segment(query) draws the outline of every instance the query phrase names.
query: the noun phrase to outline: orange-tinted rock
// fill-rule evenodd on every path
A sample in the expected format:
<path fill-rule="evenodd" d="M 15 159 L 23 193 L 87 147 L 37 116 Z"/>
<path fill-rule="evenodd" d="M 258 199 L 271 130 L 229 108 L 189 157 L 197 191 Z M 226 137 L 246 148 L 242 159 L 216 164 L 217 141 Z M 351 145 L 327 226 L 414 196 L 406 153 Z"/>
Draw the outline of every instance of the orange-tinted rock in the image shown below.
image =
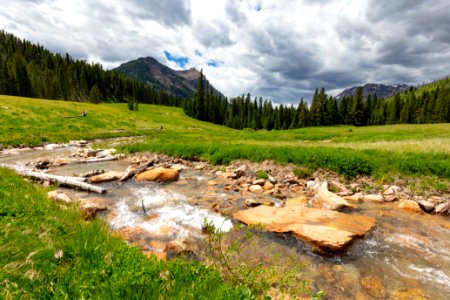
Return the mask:
<path fill-rule="evenodd" d="M 429 299 L 423 290 L 419 288 L 414 288 L 410 289 L 399 289 L 395 290 L 392 294 L 392 299 L 399 300 L 424 300 Z"/>
<path fill-rule="evenodd" d="M 308 199 L 306 195 L 304 195 L 294 198 L 287 199 L 285 202 L 285 206 L 287 207 L 291 206 L 295 206 L 299 205 L 304 206 L 308 204 Z"/>
<path fill-rule="evenodd" d="M 263 188 L 265 191 L 270 190 L 275 186 L 271 183 L 272 182 L 266 181 L 263 187 Z"/>
<path fill-rule="evenodd" d="M 121 172 L 114 171 L 110 171 L 102 174 L 96 175 L 91 177 L 90 180 L 91 183 L 98 183 L 111 181 L 120 179 L 122 177 L 123 173 Z"/>
<path fill-rule="evenodd" d="M 423 213 L 423 212 L 418 203 L 414 201 L 410 200 L 402 200 L 399 204 L 399 208 L 405 211 L 416 213 Z"/>
<path fill-rule="evenodd" d="M 333 211 L 310 208 L 299 206 L 293 206 L 277 208 L 266 206 L 257 206 L 259 207 L 239 211 L 234 213 L 233 217 L 244 223 L 254 225 L 260 224 L 267 230 L 272 232 L 285 233 L 291 232 L 298 238 L 310 243 L 321 250 L 336 252 L 343 250 L 355 237 L 362 237 L 375 225 L 375 219 L 365 216 L 349 215 Z"/>
<path fill-rule="evenodd" d="M 379 277 L 375 276 L 367 276 L 361 279 L 361 285 L 368 294 L 373 297 L 377 299 L 384 299 L 386 296 L 386 292 Z"/>
<path fill-rule="evenodd" d="M 48 198 L 57 202 L 64 204 L 69 204 L 73 201 L 72 200 L 68 195 L 61 191 L 57 190 L 53 191 L 51 191 L 47 193 Z"/>
<path fill-rule="evenodd" d="M 179 172 L 176 170 L 167 168 L 159 167 L 142 173 L 136 176 L 136 180 L 141 181 L 158 181 L 167 182 L 174 181 L 178 180 L 179 176 Z"/>

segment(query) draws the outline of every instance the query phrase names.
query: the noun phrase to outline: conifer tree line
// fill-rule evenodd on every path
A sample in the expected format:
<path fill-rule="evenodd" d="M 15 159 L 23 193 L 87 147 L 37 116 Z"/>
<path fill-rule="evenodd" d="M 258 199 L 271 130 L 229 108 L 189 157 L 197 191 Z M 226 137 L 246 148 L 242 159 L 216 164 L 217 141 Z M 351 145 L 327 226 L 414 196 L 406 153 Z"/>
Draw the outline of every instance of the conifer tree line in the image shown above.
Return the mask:
<path fill-rule="evenodd" d="M 327 95 L 324 89 L 316 90 L 310 105 L 302 99 L 297 106 L 291 105 L 273 105 L 272 101 L 254 98 L 249 94 L 228 100 L 213 93 L 210 87 L 205 86 L 202 71 L 197 90 L 192 99 L 186 100 L 184 104 L 184 110 L 187 115 L 202 120 L 238 129 L 250 128 L 254 129 L 279 130 L 316 126 L 353 125 L 358 126 L 395 124 L 406 123 L 410 124 L 419 123 L 441 123 L 450 122 L 450 77 L 420 88 L 412 88 L 407 91 L 385 99 L 378 99 L 376 95 L 370 95 L 364 99 L 362 86 L 357 88 L 353 97 L 344 97 L 339 100 Z"/>
<path fill-rule="evenodd" d="M 84 61 L 74 60 L 67 54 L 63 56 L 59 54 L 54 54 L 40 46 L 18 38 L 13 35 L 0 30 L 0 94 L 51 99 L 59 99 L 97 103 L 102 102 L 113 102 L 146 103 L 175 106 L 181 106 L 183 99 L 169 95 L 163 90 L 155 90 L 152 86 L 129 79 L 117 73 L 104 70 L 100 64 L 91 64 Z"/>

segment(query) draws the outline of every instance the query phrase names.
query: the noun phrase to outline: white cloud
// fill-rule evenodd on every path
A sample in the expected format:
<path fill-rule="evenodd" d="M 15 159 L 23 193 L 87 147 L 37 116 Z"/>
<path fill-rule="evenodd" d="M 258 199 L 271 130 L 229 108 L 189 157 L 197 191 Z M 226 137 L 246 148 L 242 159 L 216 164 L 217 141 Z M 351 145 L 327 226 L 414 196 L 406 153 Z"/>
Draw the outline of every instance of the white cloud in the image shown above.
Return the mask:
<path fill-rule="evenodd" d="M 415 84 L 448 75 L 450 60 L 450 37 L 445 29 L 450 27 L 450 2 L 443 0 L 418 1 L 364 0 L 312 1 L 266 0 L 214 0 L 126 0 L 72 0 L 3 0 L 0 12 L 0 27 L 21 37 L 43 45 L 53 51 L 68 53 L 77 58 L 100 62 L 109 68 L 139 57 L 152 56 L 174 68 L 179 68 L 175 63 L 165 60 L 164 51 L 168 51 L 172 56 L 189 58 L 186 68 L 194 67 L 203 69 L 210 82 L 227 96 L 234 96 L 249 92 L 281 102 L 296 101 L 302 97 L 309 99 L 315 88 L 325 87 L 329 91 L 337 92 L 346 87 L 367 82 L 397 83 L 402 82 Z M 216 67 L 208 66 L 211 61 L 219 62 Z"/>

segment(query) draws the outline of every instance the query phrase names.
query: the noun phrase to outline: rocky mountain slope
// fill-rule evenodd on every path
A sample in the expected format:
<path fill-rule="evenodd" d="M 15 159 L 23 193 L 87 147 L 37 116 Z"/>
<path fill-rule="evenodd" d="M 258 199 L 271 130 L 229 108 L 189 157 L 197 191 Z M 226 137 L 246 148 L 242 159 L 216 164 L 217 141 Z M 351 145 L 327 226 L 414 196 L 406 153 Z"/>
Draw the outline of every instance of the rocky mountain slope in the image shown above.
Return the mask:
<path fill-rule="evenodd" d="M 388 85 L 372 83 L 368 83 L 363 86 L 363 97 L 366 98 L 370 95 L 373 96 L 376 94 L 379 99 L 388 97 L 400 92 L 408 90 L 411 86 L 404 84 Z M 338 99 L 341 99 L 346 96 L 353 96 L 356 90 L 357 86 L 348 88 L 335 97 Z"/>
<path fill-rule="evenodd" d="M 197 84 L 200 72 L 194 68 L 186 70 L 174 70 L 163 64 L 162 64 L 152 57 L 146 57 L 127 62 L 112 70 L 128 77 L 151 85 L 157 89 L 164 89 L 173 95 L 185 98 L 190 98 L 194 93 L 197 87 Z M 220 92 L 213 88 L 214 93 L 221 95 Z"/>

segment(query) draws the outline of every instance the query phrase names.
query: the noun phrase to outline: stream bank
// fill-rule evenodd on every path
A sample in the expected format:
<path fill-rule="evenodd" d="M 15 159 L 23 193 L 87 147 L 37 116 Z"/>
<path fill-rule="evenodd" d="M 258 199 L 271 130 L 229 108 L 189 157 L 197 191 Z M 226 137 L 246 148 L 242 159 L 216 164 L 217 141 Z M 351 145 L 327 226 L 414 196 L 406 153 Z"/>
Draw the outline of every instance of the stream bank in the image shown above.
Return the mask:
<path fill-rule="evenodd" d="M 193 253 L 195 259 L 207 261 L 208 257 L 203 254 L 204 250 L 202 226 L 205 218 L 225 232 L 230 231 L 224 238 L 225 244 L 238 239 L 246 233 L 232 217 L 235 212 L 254 206 L 267 206 L 280 209 L 290 202 L 297 202 L 306 207 L 312 207 L 317 191 L 312 188 L 320 182 L 329 181 L 329 190 L 344 197 L 353 208 L 342 207 L 343 213 L 350 215 L 361 215 L 375 219 L 377 224 L 362 238 L 355 240 L 342 254 L 318 253 L 307 243 L 288 234 L 268 233 L 258 229 L 249 243 L 242 246 L 236 257 L 249 263 L 285 266 L 302 265 L 301 274 L 314 282 L 312 290 L 323 290 L 329 299 L 345 299 L 352 298 L 369 299 L 376 298 L 409 299 L 444 299 L 450 292 L 450 243 L 450 230 L 448 217 L 433 214 L 437 207 L 448 202 L 448 194 L 430 195 L 426 199 L 413 195 L 402 187 L 388 186 L 375 193 L 370 190 L 367 178 L 360 178 L 354 182 L 344 184 L 334 178 L 299 178 L 293 175 L 293 166 L 281 166 L 268 162 L 257 164 L 246 162 L 236 162 L 229 166 L 214 167 L 204 162 L 188 161 L 157 154 L 156 166 L 180 170 L 178 180 L 163 184 L 156 182 L 138 182 L 133 179 L 123 182 L 114 180 L 98 184 L 108 190 L 107 194 L 94 196 L 89 193 L 60 188 L 70 199 L 79 200 L 80 206 L 91 207 L 108 224 L 112 231 L 149 255 L 156 255 L 162 258 L 170 258 L 180 252 Z M 69 160 L 94 154 L 74 143 L 70 145 L 50 146 L 46 148 L 4 151 L 0 155 L 0 163 L 14 165 L 20 168 L 34 168 L 46 157 L 53 168 L 47 169 L 47 173 L 72 176 L 96 170 L 112 171 L 122 173 L 132 164 L 138 164 L 154 158 L 155 154 L 143 153 L 118 160 L 85 164 L 72 164 Z M 434 204 L 431 214 L 424 212 L 425 205 L 422 200 Z M 265 171 L 268 179 L 256 178 L 257 171 Z"/>

